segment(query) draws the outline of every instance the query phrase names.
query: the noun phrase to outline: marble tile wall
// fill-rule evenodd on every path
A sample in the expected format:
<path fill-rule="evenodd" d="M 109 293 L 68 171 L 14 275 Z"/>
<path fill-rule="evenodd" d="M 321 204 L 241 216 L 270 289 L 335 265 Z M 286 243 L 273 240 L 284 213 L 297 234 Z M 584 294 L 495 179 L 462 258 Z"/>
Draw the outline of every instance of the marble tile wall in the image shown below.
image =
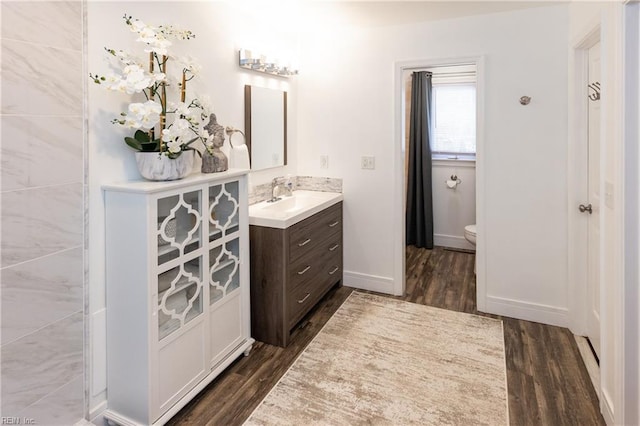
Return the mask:
<path fill-rule="evenodd" d="M 303 176 L 297 176 L 296 181 L 296 189 L 303 190 L 308 190 L 328 192 L 333 192 L 342 193 L 342 179 L 338 178 L 319 177 Z"/>
<path fill-rule="evenodd" d="M 306 190 L 342 193 L 342 179 L 338 178 L 299 176 L 292 177 L 294 184 L 294 190 Z M 270 182 L 259 185 L 256 185 L 249 190 L 249 205 L 255 204 L 271 198 L 272 184 Z"/>
<path fill-rule="evenodd" d="M 59 425 L 73 424 L 84 416 L 84 282 L 85 278 L 84 251 L 84 160 L 82 35 L 83 27 L 83 1 L 52 1 L 44 2 L 2 1 L 0 5 L 1 26 L 0 39 L 2 95 L 0 109 L 1 133 L 0 158 L 1 235 L 0 256 L 1 338 L 0 342 L 1 416 L 33 419 L 36 424 Z"/>

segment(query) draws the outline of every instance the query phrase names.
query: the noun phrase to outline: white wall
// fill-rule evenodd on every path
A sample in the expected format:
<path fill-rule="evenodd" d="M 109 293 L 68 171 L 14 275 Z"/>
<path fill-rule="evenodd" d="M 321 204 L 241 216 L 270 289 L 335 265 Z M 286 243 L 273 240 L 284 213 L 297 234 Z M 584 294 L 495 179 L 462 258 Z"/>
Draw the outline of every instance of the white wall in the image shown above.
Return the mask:
<path fill-rule="evenodd" d="M 142 53 L 141 44 L 133 42 L 134 38 L 122 19 L 124 12 L 150 24 L 171 24 L 191 30 L 196 34 L 196 39 L 176 43 L 170 50 L 179 55 L 193 55 L 203 67 L 202 76 L 188 84 L 188 93 L 195 87 L 196 93 L 210 96 L 219 123 L 244 129 L 244 84 L 289 90 L 289 126 L 288 141 L 289 165 L 251 174 L 249 184 L 254 185 L 265 182 L 278 175 L 296 172 L 295 165 L 297 144 L 296 131 L 296 100 L 295 79 L 289 80 L 243 70 L 238 67 L 238 49 L 246 48 L 267 54 L 273 52 L 277 55 L 282 52 L 295 57 L 298 48 L 297 38 L 291 35 L 277 10 L 266 11 L 257 7 L 250 10 L 243 6 L 220 2 L 88 2 L 88 67 L 90 72 L 104 74 L 109 70 L 102 47 L 122 49 L 135 53 Z M 104 407 L 106 395 L 105 358 L 104 209 L 101 185 L 107 182 L 141 179 L 135 165 L 133 153 L 123 142 L 125 131 L 109 123 L 110 119 L 117 116 L 131 100 L 129 96 L 106 92 L 92 83 L 89 88 L 89 137 L 90 259 L 91 365 L 91 407 L 94 414 Z"/>
<path fill-rule="evenodd" d="M 305 76 L 299 80 L 299 139 L 304 142 L 299 148 L 298 167 L 301 173 L 319 174 L 319 155 L 329 155 L 329 175 L 344 178 L 345 212 L 345 284 L 391 289 L 394 277 L 394 243 L 398 224 L 393 223 L 394 210 L 401 207 L 390 203 L 395 173 L 403 173 L 393 167 L 394 139 L 394 63 L 401 61 L 480 56 L 485 56 L 485 149 L 484 166 L 486 187 L 479 189 L 479 197 L 484 197 L 486 208 L 485 238 L 487 309 L 496 313 L 557 324 L 565 324 L 567 301 L 566 141 L 567 137 L 567 6 L 555 6 L 429 23 L 372 29 L 343 27 L 307 35 L 303 40 L 305 54 L 300 62 Z M 361 155 L 376 155 L 376 171 L 360 170 Z M 517 102 L 522 95 L 532 96 L 532 103 L 525 108 Z"/>
<path fill-rule="evenodd" d="M 432 177 L 433 185 L 432 189 L 434 216 L 434 243 L 439 246 L 475 250 L 474 246 L 467 241 L 464 236 L 464 227 L 476 223 L 476 196 L 475 161 L 461 161 L 437 160 L 433 162 Z M 448 188 L 446 182 L 453 175 L 457 176 L 461 182 L 455 189 Z"/>

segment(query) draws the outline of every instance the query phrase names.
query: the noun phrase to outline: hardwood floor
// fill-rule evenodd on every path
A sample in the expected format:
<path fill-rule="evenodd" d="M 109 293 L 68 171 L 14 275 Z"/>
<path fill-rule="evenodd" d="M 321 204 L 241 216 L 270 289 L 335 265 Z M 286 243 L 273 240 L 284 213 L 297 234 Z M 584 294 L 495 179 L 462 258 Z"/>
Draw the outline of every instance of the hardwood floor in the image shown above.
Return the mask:
<path fill-rule="evenodd" d="M 567 329 L 502 317 L 504 326 L 507 372 L 509 414 L 511 425 L 605 425 L 598 408 L 598 400 L 571 333 Z M 170 421 L 169 425 L 241 425 L 312 339 L 353 290 L 345 286 L 332 290 L 308 316 L 306 325 L 296 331 L 287 349 L 256 342 L 250 355 L 235 362 Z M 407 290 L 403 300 L 456 311 L 484 315 L 476 311 L 475 296 L 474 254 L 452 251 L 437 247 L 433 250 L 418 249 L 410 246 L 407 250 Z"/>

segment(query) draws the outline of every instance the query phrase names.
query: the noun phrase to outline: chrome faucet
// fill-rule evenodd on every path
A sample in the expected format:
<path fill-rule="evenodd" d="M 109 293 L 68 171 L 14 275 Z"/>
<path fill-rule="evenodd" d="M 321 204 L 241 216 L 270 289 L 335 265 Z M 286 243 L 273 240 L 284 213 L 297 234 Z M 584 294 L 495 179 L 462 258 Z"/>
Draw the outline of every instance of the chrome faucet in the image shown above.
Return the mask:
<path fill-rule="evenodd" d="M 284 175 L 279 177 L 275 177 L 272 181 L 271 186 L 271 198 L 268 202 L 275 202 L 281 200 L 282 197 L 278 196 L 279 194 L 278 188 L 282 188 L 284 191 L 284 195 L 288 197 L 292 195 L 292 189 L 290 183 L 285 181 Z"/>
<path fill-rule="evenodd" d="M 281 177 L 277 177 L 273 178 L 271 185 L 271 198 L 268 202 L 275 202 L 281 200 L 281 199 L 282 198 L 277 196 L 277 190 L 279 187 L 283 187 L 283 184 L 278 182 L 281 179 L 283 179 L 282 175 Z"/>

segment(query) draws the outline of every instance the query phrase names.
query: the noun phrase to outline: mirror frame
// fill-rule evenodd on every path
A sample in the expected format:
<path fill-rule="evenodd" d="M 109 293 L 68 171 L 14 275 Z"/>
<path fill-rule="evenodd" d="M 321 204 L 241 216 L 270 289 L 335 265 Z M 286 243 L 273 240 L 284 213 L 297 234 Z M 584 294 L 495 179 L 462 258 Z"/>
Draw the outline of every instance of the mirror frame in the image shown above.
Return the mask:
<path fill-rule="evenodd" d="M 245 85 L 245 137 L 247 148 L 249 152 L 250 166 L 253 171 L 252 165 L 253 161 L 252 156 L 252 130 L 251 107 L 251 85 Z M 283 150 L 283 164 L 276 166 L 263 168 L 257 170 L 263 170 L 276 167 L 282 167 L 287 165 L 287 124 L 288 120 L 287 115 L 287 91 L 282 90 L 283 96 L 284 131 Z M 271 90 L 281 91 L 279 89 L 268 89 Z"/>

